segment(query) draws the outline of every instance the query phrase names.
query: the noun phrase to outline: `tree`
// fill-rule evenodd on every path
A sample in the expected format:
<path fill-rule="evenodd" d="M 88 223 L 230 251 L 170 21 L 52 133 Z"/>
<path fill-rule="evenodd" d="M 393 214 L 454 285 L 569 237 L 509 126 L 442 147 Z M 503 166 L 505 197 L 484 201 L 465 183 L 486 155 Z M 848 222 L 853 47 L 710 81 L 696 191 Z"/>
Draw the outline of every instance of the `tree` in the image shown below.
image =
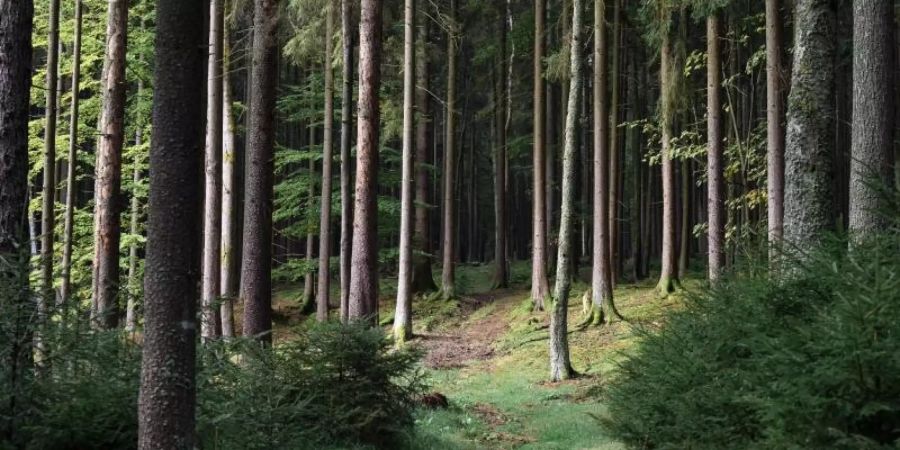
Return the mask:
<path fill-rule="evenodd" d="M 583 80 L 583 58 L 581 54 L 582 15 L 583 7 L 582 0 L 573 0 L 572 30 L 570 39 L 571 75 L 565 127 L 561 200 L 561 218 L 560 222 L 556 280 L 553 311 L 550 317 L 550 377 L 553 382 L 570 378 L 575 375 L 569 357 L 567 320 L 568 312 L 568 299 L 571 286 L 570 266 L 574 251 L 572 239 L 574 224 L 574 204 L 576 179 L 575 172 L 579 117 L 578 112 Z"/>
<path fill-rule="evenodd" d="M 545 184 L 546 180 L 546 145 L 544 133 L 545 122 L 544 117 L 545 112 L 546 92 L 543 80 L 544 36 L 545 30 L 546 0 L 535 0 L 534 5 L 535 10 L 533 64 L 533 206 L 533 223 L 531 295 L 534 309 L 543 310 L 545 301 L 550 294 L 547 272 L 547 220 L 545 208 L 546 196 Z"/>
<path fill-rule="evenodd" d="M 660 116 L 662 167 L 663 212 L 662 225 L 662 254 L 661 271 L 657 289 L 664 296 L 672 292 L 678 284 L 677 255 L 675 250 L 676 240 L 676 212 L 674 163 L 671 153 L 671 147 L 674 100 L 671 92 L 675 68 L 671 67 L 672 51 L 668 29 L 664 25 L 661 38 L 660 59 L 660 100 L 661 112 Z M 669 13 L 666 6 L 661 6 L 663 20 L 669 20 Z"/>
<path fill-rule="evenodd" d="M 61 272 L 62 276 L 60 291 L 60 299 L 65 310 L 71 297 L 71 276 L 74 214 L 75 202 L 75 185 L 77 165 L 79 105 L 82 28 L 82 0 L 75 0 L 74 20 L 75 24 L 73 48 L 73 68 L 71 81 L 72 87 L 69 133 L 68 162 L 66 186 L 66 193 L 64 219 L 64 240 Z"/>
<path fill-rule="evenodd" d="M 357 162 L 353 233 L 354 237 L 351 266 L 348 318 L 352 320 L 368 320 L 377 323 L 378 274 L 377 269 L 377 210 L 376 196 L 380 118 L 379 98 L 382 24 L 382 0 L 361 0 L 360 24 L 358 128 Z"/>
<path fill-rule="evenodd" d="M 59 0 L 51 0 L 49 4 L 49 32 L 47 54 L 46 86 L 46 109 L 44 135 L 44 155 L 42 209 L 41 213 L 42 223 L 41 246 L 41 292 L 38 298 L 38 315 L 43 318 L 47 313 L 47 309 L 53 299 L 53 267 L 55 226 L 56 158 L 57 98 L 58 92 L 57 87 L 59 63 L 59 16 L 60 4 Z"/>
<path fill-rule="evenodd" d="M 201 335 L 204 340 L 214 339 L 218 333 L 216 325 L 217 304 L 220 294 L 221 235 L 222 175 L 222 134 L 223 126 L 222 113 L 223 69 L 222 65 L 223 51 L 224 0 L 209 0 L 209 11 L 207 77 L 205 160 L 205 183 L 201 302 Z"/>
<path fill-rule="evenodd" d="M 784 207 L 784 160 L 785 132 L 783 122 L 784 118 L 782 52 L 783 42 L 781 21 L 779 9 L 781 0 L 765 0 L 766 33 L 766 65 L 767 87 L 767 192 L 768 236 L 770 247 L 770 259 L 775 257 L 777 246 L 783 237 Z"/>
<path fill-rule="evenodd" d="M 401 188 L 401 213 L 398 282 L 393 336 L 398 345 L 402 345 L 406 340 L 412 337 L 412 259 L 413 219 L 414 137 L 415 119 L 414 115 L 415 87 L 415 21 L 416 7 L 415 0 L 406 0 L 404 7 L 404 48 L 403 71 L 403 112 Z"/>
<path fill-rule="evenodd" d="M 352 8 L 350 0 L 341 0 L 341 17 L 342 51 L 343 62 L 342 67 L 342 84 L 341 141 L 340 146 L 341 172 L 340 176 L 341 204 L 340 271 L 340 315 L 341 321 L 346 323 L 349 317 L 350 267 L 352 248 L 352 237 L 353 211 L 351 187 L 352 180 L 351 169 L 351 163 L 352 125 L 353 115 L 351 107 L 353 96 L 353 51 L 354 33 L 351 26 Z"/>
<path fill-rule="evenodd" d="M 121 200 L 121 161 L 124 138 L 124 124 L 125 98 L 127 85 L 125 77 L 128 10 L 128 2 L 124 0 L 110 0 L 107 13 L 106 48 L 103 69 L 103 88 L 99 138 L 96 167 L 94 223 L 94 248 L 92 296 L 92 318 L 96 326 L 113 329 L 118 323 L 117 299 L 119 290 L 119 255 Z"/>
<path fill-rule="evenodd" d="M 322 176 L 320 223 L 319 230 L 319 243 L 318 294 L 317 298 L 316 319 L 321 322 L 327 319 L 330 299 L 330 283 L 331 229 L 332 166 L 333 156 L 334 86 L 332 63 L 334 24 L 333 11 L 334 0 L 329 0 L 326 9 L 325 51 L 324 66 L 324 95 L 325 99 Z"/>
<path fill-rule="evenodd" d="M 222 188 L 221 211 L 221 230 L 220 299 L 221 333 L 224 338 L 234 337 L 234 311 L 233 302 L 238 293 L 238 274 L 239 266 L 236 256 L 236 251 L 240 237 L 238 231 L 237 178 L 236 163 L 238 159 L 235 138 L 235 120 L 233 116 L 230 76 L 230 65 L 231 55 L 228 28 L 223 24 L 223 39 L 222 106 L 223 135 L 222 142 Z"/>
<path fill-rule="evenodd" d="M 507 154 L 507 113 L 505 99 L 507 68 L 506 60 L 507 34 L 507 24 L 505 18 L 501 16 L 499 31 L 499 54 L 497 60 L 496 78 L 493 111 L 496 120 L 495 129 L 496 137 L 494 161 L 494 200 L 495 234 L 494 265 L 493 288 L 497 289 L 509 287 L 509 267 L 507 251 L 507 194 L 506 190 Z"/>
<path fill-rule="evenodd" d="M 832 2 L 825 0 L 797 0 L 795 4 L 795 28 L 794 59 L 787 113 L 787 129 L 785 155 L 784 240 L 801 251 L 815 247 L 826 230 L 833 227 L 833 211 L 832 184 L 835 107 L 833 91 L 835 84 L 834 67 L 835 45 L 834 39 L 835 15 Z"/>
<path fill-rule="evenodd" d="M 138 449 L 144 450 L 194 447 L 195 412 L 196 306 L 199 295 L 201 214 L 202 190 L 200 179 L 202 168 L 202 115 L 200 93 L 203 80 L 203 44 L 204 0 L 158 0 L 156 8 L 156 46 L 154 81 L 153 128 L 150 157 L 150 188 L 148 234 L 145 277 L 145 313 L 139 405 Z"/>
<path fill-rule="evenodd" d="M 428 197 L 429 174 L 430 170 L 428 166 L 431 136 L 430 132 L 429 71 L 429 65 L 427 56 L 428 20 L 421 20 L 419 26 L 419 37 L 417 42 L 416 69 L 416 107 L 417 112 L 416 131 L 416 141 L 415 208 L 414 241 L 415 248 L 413 256 L 412 292 L 421 293 L 437 290 L 432 273 L 432 256 L 428 253 L 432 250 L 429 245 L 429 202 Z"/>
<path fill-rule="evenodd" d="M 457 0 L 450 0 L 450 5 L 447 41 L 447 82 L 446 137 L 443 174 L 444 183 L 442 217 L 443 228 L 442 245 L 442 272 L 441 295 L 445 300 L 455 297 L 455 279 L 456 215 L 455 193 L 456 163 L 456 113 L 457 41 L 459 32 L 456 15 L 457 7 Z"/>
<path fill-rule="evenodd" d="M 721 55 L 719 39 L 721 35 L 721 24 L 717 13 L 712 13 L 707 18 L 707 140 L 708 144 L 707 159 L 708 231 L 708 276 L 711 283 L 716 283 L 725 268 L 725 255 L 724 154 L 722 130 L 721 69 Z"/>
<path fill-rule="evenodd" d="M 137 328 L 137 316 L 136 311 L 139 298 L 138 259 L 139 259 L 137 242 L 133 241 L 129 246 L 128 267 L 128 294 L 126 307 L 125 324 L 125 331 L 132 332 Z M 133 195 L 131 200 L 130 213 L 129 233 L 133 236 L 138 235 L 140 231 L 139 221 L 140 217 L 140 203 L 137 195 Z M 132 171 L 132 177 L 133 183 L 136 187 L 141 179 L 141 164 L 135 162 Z M 142 145 L 143 131 L 140 124 L 135 131 L 135 145 L 138 146 Z M 137 93 L 136 97 L 139 99 L 144 88 L 142 79 L 138 79 Z"/>
<path fill-rule="evenodd" d="M 272 312 L 271 308 L 272 282 L 271 277 L 274 132 L 274 121 L 277 75 L 277 0 L 254 0 L 254 23 L 250 95 L 251 99 L 249 116 L 247 171 L 245 179 L 245 203 L 241 282 L 241 297 L 245 303 L 243 336 L 256 338 L 264 342 L 271 342 Z"/>
<path fill-rule="evenodd" d="M 619 165 L 620 154 L 618 130 L 620 114 L 620 87 L 620 55 L 621 25 L 620 0 L 612 0 L 614 7 L 612 37 L 612 60 L 610 70 L 610 89 L 611 95 L 609 107 L 609 118 L 610 124 L 608 130 L 609 143 L 608 152 L 608 181 L 609 185 L 608 194 L 609 257 L 611 274 L 610 281 L 614 287 L 618 279 L 619 255 L 619 227 L 618 208 L 620 195 L 619 188 L 621 171 Z"/>
<path fill-rule="evenodd" d="M 893 71 L 894 55 L 893 47 L 894 33 L 892 2 L 888 0 L 856 1 L 853 5 L 854 35 L 853 68 L 853 115 L 851 153 L 849 230 L 858 238 L 865 238 L 888 227 L 889 221 L 880 209 L 882 192 L 878 188 L 889 190 L 893 187 L 893 153 L 895 109 L 894 100 L 891 90 L 896 88 Z"/>

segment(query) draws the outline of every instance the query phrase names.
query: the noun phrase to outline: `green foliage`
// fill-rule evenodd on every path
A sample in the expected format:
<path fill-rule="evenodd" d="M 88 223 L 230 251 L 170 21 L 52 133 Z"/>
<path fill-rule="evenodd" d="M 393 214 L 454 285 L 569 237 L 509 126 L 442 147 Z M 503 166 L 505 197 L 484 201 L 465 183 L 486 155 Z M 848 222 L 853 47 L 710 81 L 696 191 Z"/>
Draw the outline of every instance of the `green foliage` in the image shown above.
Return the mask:
<path fill-rule="evenodd" d="M 835 241 L 824 250 L 796 258 L 784 279 L 772 280 L 766 270 L 724 283 L 721 287 L 696 294 L 684 310 L 672 315 L 660 331 L 646 331 L 635 355 L 623 363 L 619 376 L 606 393 L 611 416 L 606 422 L 609 431 L 633 448 L 682 449 L 895 448 L 900 442 L 900 361 L 896 354 L 900 343 L 900 241 L 896 234 L 864 242 L 848 253 L 845 241 Z"/>

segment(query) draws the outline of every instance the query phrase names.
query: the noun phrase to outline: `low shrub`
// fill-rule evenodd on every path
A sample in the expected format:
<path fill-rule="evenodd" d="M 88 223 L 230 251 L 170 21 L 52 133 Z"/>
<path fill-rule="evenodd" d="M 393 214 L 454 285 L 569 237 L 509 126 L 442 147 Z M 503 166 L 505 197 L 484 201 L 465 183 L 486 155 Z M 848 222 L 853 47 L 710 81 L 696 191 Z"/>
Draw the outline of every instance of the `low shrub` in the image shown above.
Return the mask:
<path fill-rule="evenodd" d="M 661 449 L 770 449 L 833 448 L 860 449 L 898 448 L 900 444 L 900 239 L 893 235 L 858 244 L 853 251 L 846 252 L 847 242 L 835 242 L 825 246 L 826 250 L 795 260 L 784 279 L 772 279 L 763 271 L 725 282 L 720 287 L 692 295 L 684 309 L 671 315 L 660 331 L 646 331 L 634 354 L 622 364 L 620 373 L 605 392 L 610 414 L 604 421 L 610 432 L 632 448 Z"/>

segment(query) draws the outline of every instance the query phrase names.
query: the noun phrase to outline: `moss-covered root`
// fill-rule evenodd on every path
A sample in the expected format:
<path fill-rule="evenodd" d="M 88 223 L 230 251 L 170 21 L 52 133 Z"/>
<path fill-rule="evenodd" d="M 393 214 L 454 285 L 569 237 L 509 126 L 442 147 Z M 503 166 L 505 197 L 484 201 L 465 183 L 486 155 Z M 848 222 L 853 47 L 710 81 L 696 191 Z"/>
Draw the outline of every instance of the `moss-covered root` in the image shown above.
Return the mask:
<path fill-rule="evenodd" d="M 605 324 L 611 324 L 617 321 L 625 321 L 624 317 L 618 311 L 612 299 L 605 299 L 600 306 L 593 303 L 592 298 L 592 292 L 589 288 L 582 296 L 582 307 L 585 320 L 578 326 L 581 328 L 592 326 L 599 326 Z"/>
<path fill-rule="evenodd" d="M 657 285 L 656 290 L 660 297 L 665 299 L 669 295 L 675 292 L 680 288 L 680 284 L 678 279 L 674 277 L 661 277 Z"/>
<path fill-rule="evenodd" d="M 404 347 L 408 341 L 413 338 L 413 334 L 411 329 L 407 326 L 401 324 L 395 323 L 393 329 L 392 337 L 395 347 L 399 349 Z"/>

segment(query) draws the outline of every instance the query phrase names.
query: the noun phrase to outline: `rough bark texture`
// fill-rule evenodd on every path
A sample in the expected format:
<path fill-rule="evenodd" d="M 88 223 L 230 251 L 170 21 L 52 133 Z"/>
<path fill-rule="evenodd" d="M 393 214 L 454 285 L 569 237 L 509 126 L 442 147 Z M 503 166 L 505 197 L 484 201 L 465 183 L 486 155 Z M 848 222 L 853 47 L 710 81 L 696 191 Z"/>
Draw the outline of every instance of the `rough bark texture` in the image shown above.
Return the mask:
<path fill-rule="evenodd" d="M 222 117 L 223 122 L 222 155 L 221 243 L 220 286 L 220 297 L 221 335 L 225 338 L 234 337 L 234 300 L 238 294 L 238 263 L 235 253 L 239 244 L 238 223 L 238 206 L 236 161 L 238 160 L 235 138 L 235 126 L 232 108 L 232 100 L 230 82 L 230 47 L 227 28 L 223 26 Z"/>
<path fill-rule="evenodd" d="M 660 77 L 661 119 L 662 188 L 663 197 L 662 214 L 662 256 L 660 277 L 657 288 L 662 295 L 666 295 L 674 290 L 678 283 L 677 275 L 676 230 L 676 187 L 674 169 L 674 162 L 671 157 L 670 141 L 672 134 L 672 100 L 670 91 L 673 77 L 671 65 L 672 51 L 667 32 L 663 34 L 661 49 Z"/>
<path fill-rule="evenodd" d="M 863 239 L 886 229 L 889 224 L 888 217 L 882 209 L 883 196 L 893 187 L 894 100 L 892 89 L 896 89 L 894 78 L 894 39 L 893 2 L 889 0 L 854 1 L 853 104 L 853 116 L 850 185 L 849 229 L 856 239 Z"/>
<path fill-rule="evenodd" d="M 199 300 L 201 209 L 202 196 L 203 130 L 200 92 L 203 84 L 204 0 L 158 0 L 156 8 L 156 46 L 154 81 L 153 131 L 150 158 L 151 175 L 145 281 L 145 314 L 139 406 L 138 449 L 147 450 L 194 448 L 195 410 L 196 306 Z"/>
<path fill-rule="evenodd" d="M 507 24 L 502 18 L 499 28 L 499 55 L 493 108 L 495 118 L 496 148 L 494 158 L 494 208 L 495 234 L 493 289 L 509 288 L 509 265 L 507 253 L 507 194 L 506 190 L 507 154 L 507 133 L 506 127 L 507 119 L 505 99 L 505 90 L 507 70 L 506 64 Z"/>
<path fill-rule="evenodd" d="M 353 96 L 353 62 L 354 31 L 351 25 L 352 9 L 351 0 L 341 0 L 341 24 L 343 48 L 342 83 L 341 144 L 340 152 L 341 164 L 340 182 L 341 186 L 341 226 L 340 249 L 340 317 L 343 322 L 347 322 L 349 315 L 350 265 L 352 249 L 352 235 L 353 213 L 351 186 L 352 181 L 351 166 L 352 123 L 353 115 L 351 107 Z"/>
<path fill-rule="evenodd" d="M 353 232 L 354 237 L 351 264 L 349 307 L 349 320 L 369 320 L 377 324 L 377 304 L 378 284 L 377 261 L 377 203 L 376 194 L 379 154 L 380 110 L 379 99 L 382 23 L 382 0 L 362 0 L 360 16 L 360 51 L 358 117 L 357 136 L 358 140 Z"/>
<path fill-rule="evenodd" d="M 545 207 L 546 197 L 545 183 L 546 173 L 545 115 L 546 92 L 542 67 L 544 55 L 545 12 L 546 0 L 534 0 L 535 11 L 533 63 L 533 200 L 532 234 L 533 232 L 531 295 L 534 309 L 543 311 L 545 300 L 550 296 L 547 270 L 547 220 Z"/>
<path fill-rule="evenodd" d="M 417 44 L 416 69 L 417 83 L 416 96 L 416 108 L 418 112 L 416 126 L 416 167 L 414 245 L 412 284 L 412 292 L 421 293 L 433 291 L 437 289 L 432 272 L 432 261 L 431 248 L 429 244 L 429 176 L 430 168 L 426 165 L 431 162 L 429 157 L 431 137 L 430 130 L 431 119 L 430 115 L 429 88 L 429 67 L 426 52 L 428 33 L 428 20 L 423 20 L 419 25 L 419 36 Z"/>
<path fill-rule="evenodd" d="M 317 321 L 325 321 L 328 317 L 330 297 L 330 285 L 331 277 L 330 268 L 331 244 L 331 214 L 332 182 L 334 102 L 334 84 L 332 64 L 333 48 L 334 20 L 333 7 L 335 0 L 329 0 L 326 9 L 326 20 L 324 70 L 324 91 L 325 103 L 324 110 L 322 179 L 319 235 L 319 257 L 316 317 Z"/>
<path fill-rule="evenodd" d="M 209 0 L 209 34 L 208 38 L 206 120 L 204 220 L 201 301 L 201 335 L 204 340 L 213 339 L 219 334 L 216 325 L 217 304 L 220 293 L 221 236 L 222 172 L 222 100 L 223 48 L 224 4 L 223 0 Z"/>
<path fill-rule="evenodd" d="M 690 241 L 692 237 L 691 216 L 692 191 L 691 160 L 683 160 L 680 165 L 681 169 L 681 178 L 680 189 L 681 191 L 680 214 L 679 252 L 678 257 L 678 278 L 683 279 L 686 275 L 689 262 L 690 250 Z"/>
<path fill-rule="evenodd" d="M 404 49 L 403 72 L 403 114 L 401 192 L 401 221 L 400 226 L 398 283 L 393 335 L 395 340 L 399 345 L 412 336 L 412 291 L 411 287 L 413 256 L 413 210 L 414 144 L 415 120 L 414 116 L 415 88 L 415 21 L 416 7 L 415 0 L 406 0 L 404 7 Z"/>
<path fill-rule="evenodd" d="M 443 225 L 442 244 L 442 271 L 441 296 L 446 299 L 453 298 L 455 294 L 456 213 L 455 195 L 456 159 L 456 107 L 457 47 L 458 31 L 456 21 L 457 0 L 450 0 L 450 21 L 448 37 L 447 58 L 447 99 L 446 124 L 446 138 L 443 173 L 443 209 L 442 221 Z"/>
<path fill-rule="evenodd" d="M 64 220 L 63 254 L 62 259 L 60 297 L 64 312 L 67 308 L 71 293 L 71 271 L 72 259 L 75 188 L 77 164 L 79 105 L 81 50 L 82 10 L 82 0 L 75 0 L 73 53 L 72 92 L 70 115 L 68 158 Z"/>
<path fill-rule="evenodd" d="M 100 129 L 96 165 L 94 223 L 94 249 L 92 295 L 92 318 L 95 325 L 102 328 L 115 328 L 118 323 L 119 261 L 120 216 L 123 203 L 121 192 L 121 162 L 124 139 L 124 124 L 125 98 L 127 85 L 125 77 L 128 6 L 127 0 L 110 0 L 107 13 L 106 50 L 103 69 L 102 105 L 100 120 Z"/>
<path fill-rule="evenodd" d="M 27 226 L 28 178 L 28 128 L 31 79 L 33 3 L 29 0 L 15 1 L 0 1 L 0 304 L 7 315 L 4 319 L 13 326 L 3 328 L 1 339 L 11 344 L 2 362 L 6 378 L 2 381 L 12 393 L 0 407 L 4 412 L 0 418 L 0 437 L 15 442 L 21 426 L 17 418 L 22 417 L 26 406 L 15 394 L 20 391 L 19 385 L 30 372 L 32 349 L 30 325 L 34 311 L 28 294 L 28 271 L 29 251 Z"/>
<path fill-rule="evenodd" d="M 564 135 L 563 165 L 561 195 L 561 210 L 554 305 L 550 320 L 550 377 L 553 382 L 570 378 L 575 374 L 572 368 L 569 354 L 567 318 L 568 314 L 568 302 L 571 285 L 570 267 L 573 257 L 573 236 L 575 210 L 576 160 L 579 118 L 578 114 L 580 97 L 583 80 L 583 58 L 581 54 L 582 16 L 583 7 L 582 0 L 573 0 L 573 7 L 571 41 L 571 76 Z"/>
<path fill-rule="evenodd" d="M 766 63 L 767 85 L 767 194 L 768 236 L 770 247 L 770 258 L 774 258 L 783 235 L 784 209 L 784 149 L 785 145 L 783 79 L 782 59 L 783 49 L 782 27 L 779 8 L 782 0 L 766 0 Z"/>
<path fill-rule="evenodd" d="M 794 59 L 791 90 L 788 101 L 786 147 L 785 152 L 784 239 L 787 244 L 803 252 L 815 247 L 825 231 L 833 227 L 833 209 L 832 186 L 835 106 L 834 85 L 834 73 L 835 43 L 834 38 L 835 16 L 832 3 L 828 0 L 797 0 L 795 7 L 795 20 Z"/>
<path fill-rule="evenodd" d="M 243 336 L 255 337 L 263 341 L 271 342 L 272 311 L 271 306 L 271 290 L 273 186 L 274 122 L 277 76 L 277 0 L 255 0 L 250 94 L 251 100 L 249 116 L 247 169 L 245 190 L 244 236 L 242 253 L 241 290 L 240 296 L 244 303 Z"/>
<path fill-rule="evenodd" d="M 609 119 L 610 125 L 608 130 L 609 144 L 608 182 L 609 186 L 608 192 L 609 198 L 608 206 L 609 246 L 609 255 L 611 276 L 610 281 L 614 287 L 618 279 L 619 255 L 619 226 L 618 222 L 620 169 L 619 159 L 620 153 L 618 132 L 620 104 L 619 100 L 620 60 L 621 51 L 620 47 L 621 33 L 620 0 L 612 0 L 614 6 L 612 22 L 613 23 L 612 36 L 610 77 L 610 91 L 611 95 L 609 107 Z"/>
<path fill-rule="evenodd" d="M 53 267 L 55 232 L 56 156 L 56 136 L 58 108 L 57 100 L 58 94 L 57 88 L 59 63 L 59 14 L 60 4 L 59 0 L 49 0 L 49 33 L 48 40 L 45 94 L 46 100 L 46 108 L 44 138 L 43 184 L 41 220 L 42 225 L 41 238 L 41 289 L 37 304 L 38 308 L 38 319 L 42 322 L 47 313 L 47 309 L 53 302 Z"/>
<path fill-rule="evenodd" d="M 721 23 L 718 15 L 710 15 L 707 19 L 707 137 L 708 144 L 707 161 L 708 256 L 708 276 L 711 283 L 716 283 L 725 268 L 725 254 L 724 155 L 722 128 L 721 67 L 721 53 L 719 39 L 721 35 Z"/>

